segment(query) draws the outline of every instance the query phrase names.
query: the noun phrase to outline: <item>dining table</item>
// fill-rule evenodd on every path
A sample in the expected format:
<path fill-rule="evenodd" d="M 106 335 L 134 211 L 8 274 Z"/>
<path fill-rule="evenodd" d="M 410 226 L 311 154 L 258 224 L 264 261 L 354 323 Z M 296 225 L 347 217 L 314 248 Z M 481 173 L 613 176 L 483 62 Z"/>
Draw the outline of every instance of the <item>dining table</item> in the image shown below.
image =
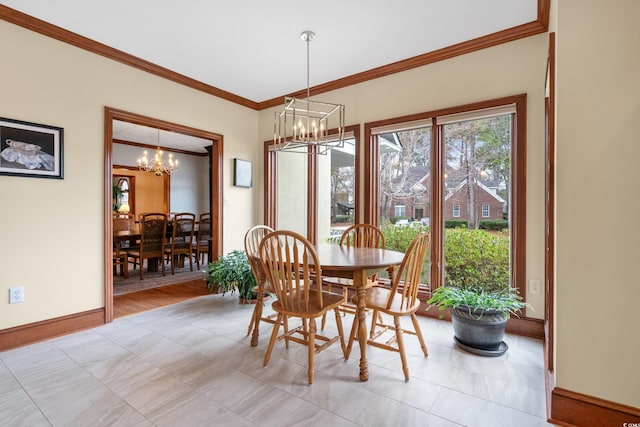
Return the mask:
<path fill-rule="evenodd" d="M 357 305 L 356 314 L 359 323 L 358 334 L 358 339 L 360 350 L 360 370 L 359 377 L 361 381 L 367 381 L 369 377 L 367 360 L 366 356 L 367 340 L 366 314 L 365 299 L 366 289 L 374 285 L 367 278 L 375 274 L 401 264 L 404 258 L 404 253 L 388 249 L 372 248 L 346 247 L 328 244 L 320 244 L 314 246 L 320 262 L 323 276 L 339 277 L 352 279 L 357 295 Z M 258 345 L 259 328 L 255 327 L 253 331 L 251 346 Z"/>

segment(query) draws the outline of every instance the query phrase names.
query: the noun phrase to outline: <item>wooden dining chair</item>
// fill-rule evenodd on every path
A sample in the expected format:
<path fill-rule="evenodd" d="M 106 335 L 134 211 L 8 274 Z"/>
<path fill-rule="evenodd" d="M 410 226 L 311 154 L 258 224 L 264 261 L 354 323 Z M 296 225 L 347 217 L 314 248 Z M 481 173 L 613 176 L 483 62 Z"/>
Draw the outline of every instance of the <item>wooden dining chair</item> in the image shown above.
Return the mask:
<path fill-rule="evenodd" d="M 171 275 L 175 274 L 175 264 L 188 258 L 190 266 L 190 270 L 193 271 L 192 246 L 194 242 L 195 214 L 191 213 L 174 213 L 172 221 L 173 225 L 171 239 L 164 250 L 165 256 L 169 257 L 171 264 Z"/>
<path fill-rule="evenodd" d="M 405 381 L 409 381 L 409 370 L 407 362 L 404 341 L 404 334 L 417 335 L 424 355 L 428 356 L 427 348 L 415 313 L 420 306 L 420 301 L 417 296 L 425 258 L 429 244 L 429 236 L 426 232 L 422 232 L 415 237 L 405 254 L 403 261 L 395 275 L 391 287 L 373 287 L 366 290 L 365 299 L 365 305 L 367 309 L 373 310 L 371 331 L 366 344 L 399 353 L 401 360 Z M 348 359 L 354 339 L 358 336 L 358 320 L 355 316 L 346 352 L 346 358 Z M 399 318 L 410 316 L 414 329 L 410 330 L 402 327 Z M 379 339 L 388 331 L 393 331 L 395 335 L 383 342 Z M 393 317 L 393 324 L 385 323 L 379 314 Z M 357 304 L 358 300 L 357 295 L 352 298 L 352 303 Z"/>
<path fill-rule="evenodd" d="M 345 230 L 340 239 L 339 245 L 345 247 L 359 247 L 386 248 L 385 238 L 381 230 L 376 226 L 369 224 L 354 224 Z M 341 312 L 355 315 L 356 311 L 356 307 L 351 301 L 349 295 L 349 291 L 355 291 L 352 279 L 335 277 L 323 277 L 323 283 L 328 291 L 332 292 L 335 287 L 345 294 L 345 302 L 340 308 Z M 377 276 L 373 276 L 368 279 L 372 282 L 377 281 Z M 321 328 L 324 329 L 326 315 L 322 320 L 322 324 Z"/>
<path fill-rule="evenodd" d="M 128 278 L 128 260 L 127 249 L 134 247 L 127 241 L 113 242 L 114 274 L 116 274 L 118 265 L 120 268 L 120 273 L 123 277 Z M 113 219 L 112 230 L 113 232 L 122 231 L 133 231 L 135 224 L 135 220 L 133 214 L 113 213 Z"/>
<path fill-rule="evenodd" d="M 201 260 L 204 265 L 204 255 L 208 254 L 209 240 L 212 236 L 211 227 L 211 217 L 210 213 L 202 213 L 199 218 L 198 227 L 196 234 L 196 238 L 192 246 L 192 256 L 195 256 L 197 268 L 200 269 Z M 207 262 L 211 262 L 211 260 L 207 260 Z"/>
<path fill-rule="evenodd" d="M 308 383 L 312 385 L 314 377 L 314 356 L 339 340 L 344 355 L 345 343 L 340 313 L 338 309 L 344 300 L 344 295 L 323 291 L 321 282 L 322 270 L 315 249 L 305 237 L 292 231 L 280 230 L 268 234 L 263 238 L 259 248 L 260 259 L 262 268 L 277 297 L 271 307 L 278 314 L 264 359 L 264 366 L 268 365 L 275 342 L 285 338 L 288 347 L 289 340 L 308 346 Z M 316 319 L 332 309 L 335 314 L 338 336 L 328 337 L 316 333 Z M 300 318 L 303 324 L 295 329 L 288 330 L 288 321 L 289 317 Z M 278 335 L 281 323 L 284 327 L 284 335 Z"/>
<path fill-rule="evenodd" d="M 140 244 L 139 248 L 129 249 L 127 251 L 128 256 L 140 262 L 140 279 L 144 280 L 143 266 L 143 262 L 146 258 L 148 267 L 158 259 L 162 269 L 162 276 L 165 276 L 165 265 L 163 261 L 165 245 L 167 222 L 167 215 L 163 213 L 145 213 L 140 216 L 140 224 L 139 224 L 141 235 Z"/>
<path fill-rule="evenodd" d="M 273 294 L 274 292 L 262 271 L 259 255 L 259 245 L 265 235 L 274 231 L 271 227 L 264 225 L 256 225 L 248 230 L 245 234 L 244 239 L 244 246 L 251 268 L 253 274 L 257 284 L 255 291 L 259 297 L 265 293 L 269 293 Z M 262 318 L 263 304 L 258 301 L 255 305 L 251 320 L 248 327 L 247 336 L 259 328 L 260 321 L 262 321 L 273 324 L 277 316 L 275 313 Z M 255 334 L 256 339 L 251 342 L 252 346 L 257 346 L 257 334 Z"/>

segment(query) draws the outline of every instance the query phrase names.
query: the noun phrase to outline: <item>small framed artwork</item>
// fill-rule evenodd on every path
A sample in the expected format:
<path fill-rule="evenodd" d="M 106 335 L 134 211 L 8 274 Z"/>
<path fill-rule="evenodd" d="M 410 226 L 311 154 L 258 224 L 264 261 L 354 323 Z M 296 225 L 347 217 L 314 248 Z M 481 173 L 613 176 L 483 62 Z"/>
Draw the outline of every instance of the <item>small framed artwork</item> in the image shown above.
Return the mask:
<path fill-rule="evenodd" d="M 3 118 L 0 118 L 0 175 L 63 179 L 63 128 Z"/>
<path fill-rule="evenodd" d="M 234 186 L 243 187 L 252 187 L 252 163 L 253 162 L 236 158 L 234 160 Z"/>

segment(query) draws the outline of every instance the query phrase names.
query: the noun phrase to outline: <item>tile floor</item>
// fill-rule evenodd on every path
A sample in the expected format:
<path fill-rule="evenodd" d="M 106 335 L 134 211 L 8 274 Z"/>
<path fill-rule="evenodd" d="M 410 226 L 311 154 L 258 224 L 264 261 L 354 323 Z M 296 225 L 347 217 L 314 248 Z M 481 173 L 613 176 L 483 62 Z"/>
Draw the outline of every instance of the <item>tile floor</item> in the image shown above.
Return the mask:
<path fill-rule="evenodd" d="M 263 323 L 259 347 L 251 347 L 246 332 L 253 307 L 238 304 L 236 296 L 214 294 L 119 319 L 108 325 L 0 353 L 0 424 L 4 426 L 317 426 L 546 426 L 542 342 L 509 334 L 505 339 L 511 348 L 505 355 L 495 358 L 475 356 L 457 349 L 453 342 L 451 326 L 448 322 L 419 317 L 429 352 L 428 358 L 423 357 L 415 337 L 407 336 L 411 380 L 405 383 L 398 354 L 370 347 L 367 351 L 370 376 L 368 383 L 358 381 L 359 352 L 356 345 L 348 362 L 342 358 L 338 344 L 316 356 L 315 384 L 307 385 L 306 348 L 292 342 L 288 351 L 282 342 L 276 344 L 269 367 L 262 364 L 271 326 Z M 335 330 L 335 318 L 327 322 L 327 331 Z M 348 334 L 352 317 L 342 318 Z"/>

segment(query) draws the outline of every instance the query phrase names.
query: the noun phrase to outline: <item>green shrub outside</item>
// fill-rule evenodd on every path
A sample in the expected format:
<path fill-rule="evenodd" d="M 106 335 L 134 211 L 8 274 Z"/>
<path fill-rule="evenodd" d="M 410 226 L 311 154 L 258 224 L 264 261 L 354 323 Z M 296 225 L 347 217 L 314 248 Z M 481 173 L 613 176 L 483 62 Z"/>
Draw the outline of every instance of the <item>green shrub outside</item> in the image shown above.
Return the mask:
<path fill-rule="evenodd" d="M 510 288 L 509 260 L 509 237 L 507 233 L 497 235 L 481 230 L 472 230 L 458 228 L 446 230 L 445 235 L 445 286 L 452 286 L 464 289 L 483 289 L 487 292 L 502 292 Z"/>
<path fill-rule="evenodd" d="M 405 217 L 401 216 L 395 216 L 390 219 L 391 224 L 393 224 L 397 223 L 397 221 L 402 219 L 406 219 Z"/>
<path fill-rule="evenodd" d="M 445 227 L 446 229 L 459 228 L 468 228 L 468 222 L 465 220 L 445 220 Z"/>
<path fill-rule="evenodd" d="M 351 215 L 336 215 L 334 222 L 339 223 L 345 223 L 353 221 L 351 220 L 353 219 Z"/>
<path fill-rule="evenodd" d="M 483 289 L 488 292 L 508 290 L 510 285 L 509 258 L 509 249 L 510 245 L 508 233 L 489 233 L 483 230 L 471 230 L 464 228 L 445 229 L 445 285 L 466 289 L 470 288 Z M 381 227 L 386 243 L 386 248 L 405 253 L 413 239 L 422 231 L 430 231 L 428 226 L 397 227 L 389 222 Z M 429 284 L 429 260 L 427 255 L 421 281 L 425 284 Z"/>
<path fill-rule="evenodd" d="M 423 231 L 429 232 L 429 226 L 415 225 L 399 227 L 387 222 L 381 229 L 385 238 L 385 245 L 387 249 L 389 249 L 401 252 L 406 252 L 411 243 L 418 234 Z M 421 283 L 425 284 L 429 284 L 429 264 L 430 266 L 429 254 L 427 253 L 421 276 Z"/>
<path fill-rule="evenodd" d="M 500 220 L 479 220 L 479 228 L 482 229 L 498 231 L 507 230 L 508 228 L 508 220 L 504 219 Z"/>

